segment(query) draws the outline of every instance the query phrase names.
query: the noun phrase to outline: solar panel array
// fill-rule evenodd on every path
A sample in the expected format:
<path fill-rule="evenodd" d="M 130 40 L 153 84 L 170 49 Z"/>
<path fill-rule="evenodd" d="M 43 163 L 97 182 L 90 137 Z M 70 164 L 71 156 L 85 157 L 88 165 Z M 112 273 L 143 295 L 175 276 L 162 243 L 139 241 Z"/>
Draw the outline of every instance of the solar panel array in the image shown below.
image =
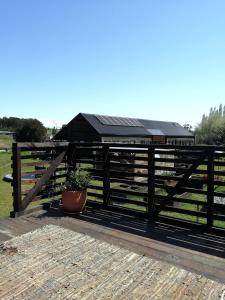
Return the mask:
<path fill-rule="evenodd" d="M 159 129 L 147 129 L 147 130 L 151 135 L 160 136 L 164 136 L 165 134 Z"/>
<path fill-rule="evenodd" d="M 138 127 L 144 127 L 142 123 L 136 119 L 130 118 L 116 117 L 106 116 L 96 115 L 96 117 L 103 125 L 118 126 Z"/>

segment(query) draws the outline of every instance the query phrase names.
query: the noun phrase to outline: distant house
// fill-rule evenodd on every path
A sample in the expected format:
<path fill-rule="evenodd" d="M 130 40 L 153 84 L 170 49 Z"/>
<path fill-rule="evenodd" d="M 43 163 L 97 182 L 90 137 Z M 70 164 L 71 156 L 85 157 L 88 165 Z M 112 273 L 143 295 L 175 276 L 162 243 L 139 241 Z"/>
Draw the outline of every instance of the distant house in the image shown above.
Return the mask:
<path fill-rule="evenodd" d="M 66 125 L 54 136 L 54 140 L 97 142 L 101 142 L 128 143 L 133 144 L 137 143 L 142 144 L 150 144 L 155 143 L 179 145 L 194 145 L 194 137 L 192 133 L 175 122 L 155 121 L 142 119 L 118 117 L 81 113 L 80 113 Z"/>

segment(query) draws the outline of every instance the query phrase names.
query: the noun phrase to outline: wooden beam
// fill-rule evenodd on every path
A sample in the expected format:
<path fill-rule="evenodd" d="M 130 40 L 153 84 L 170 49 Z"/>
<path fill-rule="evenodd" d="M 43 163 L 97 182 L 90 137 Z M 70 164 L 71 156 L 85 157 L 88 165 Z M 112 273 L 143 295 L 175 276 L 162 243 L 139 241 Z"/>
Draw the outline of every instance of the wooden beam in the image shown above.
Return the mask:
<path fill-rule="evenodd" d="M 77 152 L 77 148 L 75 144 L 71 143 L 69 143 L 67 151 L 67 163 L 69 167 L 70 172 L 71 170 L 75 170 L 76 168 L 77 161 L 76 160 Z"/>
<path fill-rule="evenodd" d="M 213 226 L 213 216 L 214 208 L 213 210 L 214 202 L 214 151 L 212 150 L 208 150 L 208 156 L 207 175 L 207 227 L 210 228 Z"/>
<path fill-rule="evenodd" d="M 54 148 L 63 147 L 67 147 L 69 143 L 67 142 L 39 142 L 41 143 L 35 142 L 31 143 L 31 142 L 29 143 L 18 143 L 18 147 L 20 147 L 22 151 L 23 150 L 28 150 L 25 148 L 33 149 L 37 151 L 37 149 L 48 148 Z"/>
<path fill-rule="evenodd" d="M 148 150 L 148 190 L 147 203 L 148 203 L 147 207 L 147 211 L 150 220 L 153 220 L 154 214 L 155 204 L 154 202 L 155 186 L 154 182 L 155 178 L 155 150 L 153 147 L 149 147 Z"/>
<path fill-rule="evenodd" d="M 13 202 L 14 212 L 18 212 L 22 211 L 21 191 L 21 150 L 17 143 L 13 143 L 12 148 L 12 164 L 13 172 L 12 170 L 13 180 L 13 184 L 12 182 L 13 188 Z"/>
<path fill-rule="evenodd" d="M 103 197 L 104 206 L 106 206 L 109 204 L 110 194 L 110 174 L 109 170 L 110 166 L 109 147 L 110 146 L 103 146 Z"/>

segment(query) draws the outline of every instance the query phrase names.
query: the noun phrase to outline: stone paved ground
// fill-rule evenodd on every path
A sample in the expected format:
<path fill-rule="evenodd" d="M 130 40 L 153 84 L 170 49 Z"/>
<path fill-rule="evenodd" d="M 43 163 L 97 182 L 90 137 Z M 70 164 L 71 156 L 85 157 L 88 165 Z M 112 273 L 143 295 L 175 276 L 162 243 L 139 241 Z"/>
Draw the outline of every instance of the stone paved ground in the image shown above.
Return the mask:
<path fill-rule="evenodd" d="M 49 225 L 28 233 L 14 238 L 2 244 L 0 248 L 0 299 L 78 299 L 194 299 L 221 299 L 222 294 L 225 289 L 225 285 L 166 263 L 149 258 L 96 239 L 92 237 L 53 225 Z"/>

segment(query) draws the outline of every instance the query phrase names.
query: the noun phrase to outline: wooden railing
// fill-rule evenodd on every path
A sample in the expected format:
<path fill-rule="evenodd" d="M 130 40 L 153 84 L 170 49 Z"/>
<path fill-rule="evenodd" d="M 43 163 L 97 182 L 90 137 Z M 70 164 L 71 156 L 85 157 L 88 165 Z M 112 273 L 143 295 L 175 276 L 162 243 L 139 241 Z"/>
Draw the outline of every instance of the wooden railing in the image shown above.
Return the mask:
<path fill-rule="evenodd" d="M 91 173 L 93 179 L 88 192 L 88 201 L 90 205 L 100 206 L 108 209 L 121 211 L 143 217 L 153 221 L 158 220 L 179 221 L 202 225 L 210 228 L 214 227 L 225 228 L 225 147 L 207 146 L 142 145 L 94 143 L 69 143 L 20 144 L 13 144 L 13 183 L 14 215 L 18 215 L 26 209 L 31 202 L 45 199 L 51 200 L 61 199 L 61 192 L 57 189 L 65 180 L 69 170 L 79 167 Z M 22 178 L 31 176 L 30 181 Z"/>

